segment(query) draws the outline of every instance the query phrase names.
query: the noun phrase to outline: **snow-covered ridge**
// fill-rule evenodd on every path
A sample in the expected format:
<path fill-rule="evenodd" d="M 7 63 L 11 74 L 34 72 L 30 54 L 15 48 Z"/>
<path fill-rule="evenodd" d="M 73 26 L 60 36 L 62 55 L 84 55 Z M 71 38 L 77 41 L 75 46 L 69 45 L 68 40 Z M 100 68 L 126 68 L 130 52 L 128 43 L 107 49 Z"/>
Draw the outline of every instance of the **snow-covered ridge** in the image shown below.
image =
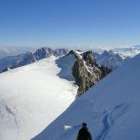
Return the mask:
<path fill-rule="evenodd" d="M 80 127 L 81 122 L 87 122 L 89 129 L 92 134 L 94 140 L 132 140 L 136 140 L 140 139 L 140 135 L 139 131 L 140 127 L 139 123 L 140 113 L 139 109 L 140 103 L 139 101 L 140 97 L 139 93 L 140 89 L 139 82 L 140 84 L 140 54 L 134 58 L 127 61 L 123 65 L 113 72 L 95 87 L 88 90 L 87 93 L 77 100 L 60 116 L 47 128 L 35 138 L 32 140 L 71 140 L 76 139 L 77 134 Z M 64 125 L 65 126 L 69 125 L 69 129 L 64 129 Z"/>
<path fill-rule="evenodd" d="M 56 62 L 59 68 L 60 66 L 61 70 L 59 74 L 60 77 L 71 81 L 75 81 L 75 82 L 78 86 L 77 96 L 81 96 L 80 95 L 85 93 L 91 86 L 95 86 L 98 82 L 99 81 L 103 78 L 108 74 L 112 71 L 111 70 L 103 66 L 99 66 L 96 62 L 95 58 L 92 51 L 80 52 L 80 53 L 76 51 L 73 50 L 68 53 L 68 54 L 64 56 L 59 58 Z"/>

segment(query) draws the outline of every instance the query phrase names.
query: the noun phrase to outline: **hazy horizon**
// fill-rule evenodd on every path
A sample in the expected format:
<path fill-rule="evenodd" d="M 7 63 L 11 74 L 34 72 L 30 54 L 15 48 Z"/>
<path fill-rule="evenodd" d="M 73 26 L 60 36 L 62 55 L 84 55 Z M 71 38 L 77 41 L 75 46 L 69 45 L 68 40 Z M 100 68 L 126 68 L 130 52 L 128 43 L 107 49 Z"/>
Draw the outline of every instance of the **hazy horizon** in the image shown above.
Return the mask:
<path fill-rule="evenodd" d="M 42 48 L 47 47 L 45 48 L 59 49 L 63 49 L 61 48 L 68 49 L 77 49 L 86 50 L 90 50 L 91 49 L 92 50 L 97 49 L 101 50 L 100 49 L 106 50 L 117 49 L 134 48 L 138 47 L 136 48 L 140 48 L 140 45 L 138 44 L 136 45 L 127 46 L 115 47 L 100 47 L 90 46 L 92 47 L 86 46 L 80 46 L 82 47 L 78 46 L 51 46 L 45 45 L 47 46 L 43 45 L 45 46 L 26 46 L 18 45 L 20 46 L 16 45 L 0 45 L 0 49 L 20 49 L 29 50 L 27 49 L 32 50 Z"/>

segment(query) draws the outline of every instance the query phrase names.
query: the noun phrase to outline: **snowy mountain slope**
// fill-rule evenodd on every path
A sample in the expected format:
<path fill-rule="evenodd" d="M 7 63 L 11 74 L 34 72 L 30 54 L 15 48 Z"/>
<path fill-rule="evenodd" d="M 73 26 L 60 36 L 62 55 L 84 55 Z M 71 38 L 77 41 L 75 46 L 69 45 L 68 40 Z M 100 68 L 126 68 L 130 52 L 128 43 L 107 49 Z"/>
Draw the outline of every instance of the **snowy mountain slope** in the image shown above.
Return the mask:
<path fill-rule="evenodd" d="M 59 48 L 57 49 L 53 49 L 45 47 L 41 48 L 39 48 L 32 52 L 32 54 L 36 60 L 40 60 L 49 56 L 53 55 L 57 57 L 60 56 L 66 55 L 69 51 L 68 49 Z"/>
<path fill-rule="evenodd" d="M 140 54 L 140 45 L 135 45 L 137 46 L 133 46 L 128 48 L 118 48 L 112 49 L 110 50 L 114 52 L 114 53 L 122 55 L 126 57 L 133 57 L 139 54 Z"/>
<path fill-rule="evenodd" d="M 96 58 L 97 62 L 97 63 L 109 68 L 114 69 L 118 68 L 119 66 L 123 64 L 124 61 L 130 58 L 132 58 L 139 54 L 140 54 L 140 46 L 138 45 L 135 46 L 127 48 L 122 48 L 106 49 L 95 49 L 94 52 L 95 52 L 94 54 Z"/>
<path fill-rule="evenodd" d="M 93 56 L 94 54 L 97 62 L 97 64 L 104 66 L 113 70 L 117 68 L 122 65 L 124 61 L 128 59 L 129 58 L 123 55 L 118 53 L 114 53 L 113 51 L 105 51 L 101 53 L 94 53 Z"/>
<path fill-rule="evenodd" d="M 9 69 L 11 69 L 23 66 L 31 63 L 35 62 L 35 59 L 33 55 L 31 54 L 33 53 L 28 52 L 27 53 L 18 55 L 16 56 L 8 56 L 4 58 L 0 59 L 0 72 L 4 72 L 8 70 Z"/>
<path fill-rule="evenodd" d="M 140 87 L 139 85 L 140 81 L 140 55 L 139 55 L 132 59 L 131 59 L 122 66 L 113 72 L 107 77 L 99 83 L 96 87 L 89 89 L 85 95 L 78 99 L 60 116 L 45 130 L 35 138 L 33 140 L 72 140 L 76 139 L 76 136 L 81 124 L 83 121 L 88 123 L 89 130 L 91 131 L 94 140 L 140 140 L 140 134 L 139 132 L 140 126 L 139 122 L 140 114 L 139 108 L 140 104 L 140 93 L 139 95 Z M 64 125 L 70 125 L 69 129 L 64 129 Z"/>
<path fill-rule="evenodd" d="M 60 77 L 71 81 L 74 81 L 74 78 L 72 72 L 72 68 L 76 60 L 75 56 L 73 53 L 69 53 L 63 57 L 60 57 L 59 60 L 58 58 L 56 62 L 59 68 L 60 66 L 61 70 L 59 74 Z"/>
<path fill-rule="evenodd" d="M 99 49 L 95 48 L 94 49 L 93 51 L 97 53 L 97 54 L 101 54 L 105 51 L 110 52 L 110 51 L 116 54 L 118 54 L 125 57 L 133 57 L 139 54 L 140 54 L 140 45 L 133 45 L 135 46 L 127 47 L 115 48 L 113 47 L 109 49 L 110 48 L 106 49 L 108 48 L 97 48 Z"/>
<path fill-rule="evenodd" d="M 0 140 L 28 140 L 30 139 L 45 128 L 48 125 L 57 117 L 72 103 L 75 98 L 75 94 L 77 93 L 77 87 L 74 86 L 72 82 L 59 78 L 58 74 L 60 70 L 57 66 L 55 62 L 56 57 L 50 57 L 29 65 L 22 67 L 0 74 Z"/>
<path fill-rule="evenodd" d="M 40 48 L 30 52 L 23 53 L 13 56 L 8 56 L 1 59 L 0 60 L 0 72 L 4 72 L 8 70 L 9 68 L 11 69 L 15 68 L 29 64 L 30 64 L 36 61 L 40 60 L 44 58 L 46 58 L 52 55 L 56 56 L 60 56 L 64 55 L 69 51 L 66 49 L 54 49 L 54 50 L 50 48 L 47 48 L 43 47 L 45 48 Z"/>

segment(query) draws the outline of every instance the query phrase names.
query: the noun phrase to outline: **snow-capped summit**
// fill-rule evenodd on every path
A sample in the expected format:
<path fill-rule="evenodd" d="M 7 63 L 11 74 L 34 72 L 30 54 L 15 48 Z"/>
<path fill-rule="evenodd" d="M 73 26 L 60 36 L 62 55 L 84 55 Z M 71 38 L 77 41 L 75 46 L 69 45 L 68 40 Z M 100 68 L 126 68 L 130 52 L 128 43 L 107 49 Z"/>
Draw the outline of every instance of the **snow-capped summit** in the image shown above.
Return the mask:
<path fill-rule="evenodd" d="M 140 113 L 139 107 L 140 105 L 140 93 L 139 95 L 140 87 L 139 85 L 140 81 L 140 54 L 134 58 L 130 59 L 115 71 L 113 72 L 103 80 L 95 87 L 89 89 L 85 95 L 78 99 L 60 116 L 48 127 L 41 133 L 36 137 L 32 140 L 71 140 L 75 140 L 80 126 L 81 122 L 86 122 L 94 140 L 140 140 L 140 135 L 139 131 L 140 127 L 139 123 Z M 64 125 L 65 126 L 70 126 L 69 129 L 65 129 Z"/>
<path fill-rule="evenodd" d="M 52 55 L 57 56 L 62 56 L 67 54 L 68 53 L 68 49 L 63 49 L 61 48 L 57 49 L 53 49 L 45 47 L 37 49 L 33 52 L 33 56 L 34 56 L 36 60 L 38 60 L 48 57 Z"/>
<path fill-rule="evenodd" d="M 34 51 L 36 52 L 33 52 L 33 56 L 34 56 L 36 60 L 39 60 L 47 57 L 53 54 L 53 50 L 49 48 L 40 48 Z"/>

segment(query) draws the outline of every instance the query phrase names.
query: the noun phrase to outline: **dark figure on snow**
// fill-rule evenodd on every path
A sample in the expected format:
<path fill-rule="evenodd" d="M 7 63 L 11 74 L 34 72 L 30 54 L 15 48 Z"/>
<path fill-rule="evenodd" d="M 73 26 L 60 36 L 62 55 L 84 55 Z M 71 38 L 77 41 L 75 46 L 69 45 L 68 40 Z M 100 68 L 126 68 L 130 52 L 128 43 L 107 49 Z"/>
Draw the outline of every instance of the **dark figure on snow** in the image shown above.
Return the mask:
<path fill-rule="evenodd" d="M 79 131 L 77 138 L 77 140 L 92 140 L 91 134 L 90 134 L 88 130 L 87 125 L 86 123 L 82 123 L 82 127 Z"/>

